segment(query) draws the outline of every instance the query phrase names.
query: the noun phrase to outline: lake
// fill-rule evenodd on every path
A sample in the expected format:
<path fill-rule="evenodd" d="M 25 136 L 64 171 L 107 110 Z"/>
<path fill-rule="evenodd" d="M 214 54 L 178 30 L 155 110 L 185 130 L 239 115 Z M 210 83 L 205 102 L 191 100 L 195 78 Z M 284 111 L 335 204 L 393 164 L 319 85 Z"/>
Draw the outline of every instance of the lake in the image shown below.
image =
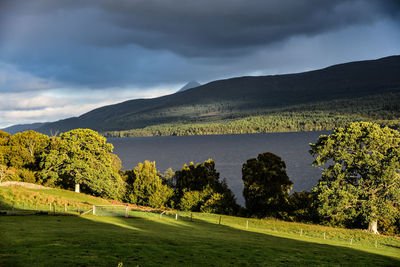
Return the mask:
<path fill-rule="evenodd" d="M 144 137 L 122 138 L 111 138 L 107 140 L 114 145 L 114 152 L 121 158 L 124 169 L 133 169 L 138 163 L 146 160 L 155 161 L 157 169 L 162 172 L 169 168 L 176 170 L 181 169 L 184 164 L 192 162 L 197 163 L 212 158 L 215 162 L 221 178 L 226 178 L 228 185 L 236 196 L 239 204 L 244 205 L 244 200 L 242 196 L 242 189 L 241 168 L 248 158 L 255 158 L 259 154 L 265 152 L 272 152 L 281 157 L 286 163 L 288 176 L 294 182 L 293 191 L 311 190 L 321 176 L 321 170 L 311 166 L 313 158 L 309 153 L 309 143 L 315 143 L 319 136 L 329 132 L 297 132 L 295 133 L 278 133 L 231 135 L 187 136 Z"/>

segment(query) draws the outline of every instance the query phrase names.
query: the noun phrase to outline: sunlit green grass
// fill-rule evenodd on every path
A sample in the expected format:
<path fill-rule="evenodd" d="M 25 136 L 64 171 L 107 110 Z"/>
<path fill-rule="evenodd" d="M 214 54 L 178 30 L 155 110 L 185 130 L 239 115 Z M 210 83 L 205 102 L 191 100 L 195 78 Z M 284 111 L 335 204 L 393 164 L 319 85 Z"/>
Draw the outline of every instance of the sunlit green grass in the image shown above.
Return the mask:
<path fill-rule="evenodd" d="M 101 205 L 112 204 L 110 201 L 84 194 L 81 194 L 66 190 L 56 189 L 31 189 L 20 187 L 0 187 L 0 209 L 23 210 L 27 211 L 32 210 L 55 212 L 65 212 L 65 210 L 70 212 L 83 211 L 92 207 L 92 205 Z"/>
<path fill-rule="evenodd" d="M 294 264 L 305 265 L 380 265 L 400 265 L 400 242 L 389 247 L 382 247 L 366 250 L 357 246 L 346 247 L 331 241 L 321 244 L 310 239 L 298 240 L 286 235 L 281 236 L 244 230 L 197 220 L 191 222 L 164 217 L 144 218 L 137 217 L 132 218 L 88 216 L 84 217 L 70 216 L 2 216 L 0 220 L 1 229 L 0 266 L 60 266 L 64 265 L 83 266 L 116 266 L 121 261 L 126 266 L 174 266 L 179 265 L 230 266 L 269 266 Z"/>
<path fill-rule="evenodd" d="M 271 219 L 265 220 L 251 219 L 211 214 L 180 212 L 176 221 L 174 211 L 164 213 L 161 217 L 159 213 L 135 211 L 129 212 L 130 218 L 97 216 L 56 216 L 52 215 L 8 216 L 0 216 L 0 266 L 116 266 L 121 262 L 126 266 L 240 266 L 313 265 L 394 266 L 400 266 L 400 239 L 396 237 L 378 236 L 359 230 L 352 230 L 296 223 L 283 222 Z M 42 190 L 15 189 L 15 202 L 26 192 L 36 192 L 64 198 L 71 202 L 97 204 L 110 203 L 104 200 L 94 203 L 92 197 L 61 190 Z M 11 192 L 3 188 L 0 193 L 4 205 L 5 195 Z M 123 206 L 120 214 L 124 214 Z"/>

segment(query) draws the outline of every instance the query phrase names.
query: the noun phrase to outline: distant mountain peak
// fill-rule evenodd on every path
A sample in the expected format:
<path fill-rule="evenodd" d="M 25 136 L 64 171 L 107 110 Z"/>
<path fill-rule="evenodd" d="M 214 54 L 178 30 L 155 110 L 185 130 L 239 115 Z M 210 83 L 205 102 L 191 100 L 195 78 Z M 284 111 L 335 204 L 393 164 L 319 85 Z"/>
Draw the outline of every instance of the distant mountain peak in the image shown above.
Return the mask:
<path fill-rule="evenodd" d="M 178 92 L 182 92 L 195 87 L 201 86 L 201 84 L 196 81 L 192 80 L 194 81 L 191 81 L 181 88 Z"/>

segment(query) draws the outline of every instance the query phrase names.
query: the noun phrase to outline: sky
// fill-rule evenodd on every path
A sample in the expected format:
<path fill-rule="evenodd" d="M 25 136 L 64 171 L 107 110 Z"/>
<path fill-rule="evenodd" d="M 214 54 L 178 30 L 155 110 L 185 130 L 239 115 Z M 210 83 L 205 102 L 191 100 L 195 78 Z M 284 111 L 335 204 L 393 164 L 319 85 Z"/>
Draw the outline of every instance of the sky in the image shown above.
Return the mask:
<path fill-rule="evenodd" d="M 176 92 L 189 81 L 195 80 L 203 84 L 214 80 L 239 76 L 280 74 L 312 70 L 344 62 L 373 59 L 400 54 L 400 0 L 204 0 L 200 1 L 170 0 L 0 0 L 0 128 L 15 124 L 52 121 L 82 114 L 94 108 L 131 99 L 156 97 Z"/>

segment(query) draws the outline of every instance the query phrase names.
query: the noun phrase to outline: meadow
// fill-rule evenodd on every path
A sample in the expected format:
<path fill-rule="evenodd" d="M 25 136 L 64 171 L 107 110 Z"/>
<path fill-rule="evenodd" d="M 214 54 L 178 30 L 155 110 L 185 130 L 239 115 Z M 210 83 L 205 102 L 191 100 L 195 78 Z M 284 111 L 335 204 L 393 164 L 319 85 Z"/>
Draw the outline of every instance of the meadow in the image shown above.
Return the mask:
<path fill-rule="evenodd" d="M 160 210 L 139 210 L 132 207 L 128 218 L 112 216 L 77 215 L 95 205 L 104 205 L 112 202 L 98 198 L 59 189 L 28 189 L 20 187 L 0 187 L 0 208 L 4 216 L 0 216 L 1 231 L 0 236 L 0 266 L 61 266 L 65 265 L 84 266 L 150 266 L 252 266 L 313 265 L 400 266 L 400 238 L 374 235 L 363 231 L 328 227 L 317 225 L 286 222 L 273 219 L 254 219 L 199 213 L 179 212 L 176 220 L 176 211 L 166 211 L 160 216 Z M 82 211 L 76 213 L 78 205 Z M 53 205 L 51 210 L 49 204 L 52 200 Z M 64 211 L 67 202 L 67 212 Z"/>

